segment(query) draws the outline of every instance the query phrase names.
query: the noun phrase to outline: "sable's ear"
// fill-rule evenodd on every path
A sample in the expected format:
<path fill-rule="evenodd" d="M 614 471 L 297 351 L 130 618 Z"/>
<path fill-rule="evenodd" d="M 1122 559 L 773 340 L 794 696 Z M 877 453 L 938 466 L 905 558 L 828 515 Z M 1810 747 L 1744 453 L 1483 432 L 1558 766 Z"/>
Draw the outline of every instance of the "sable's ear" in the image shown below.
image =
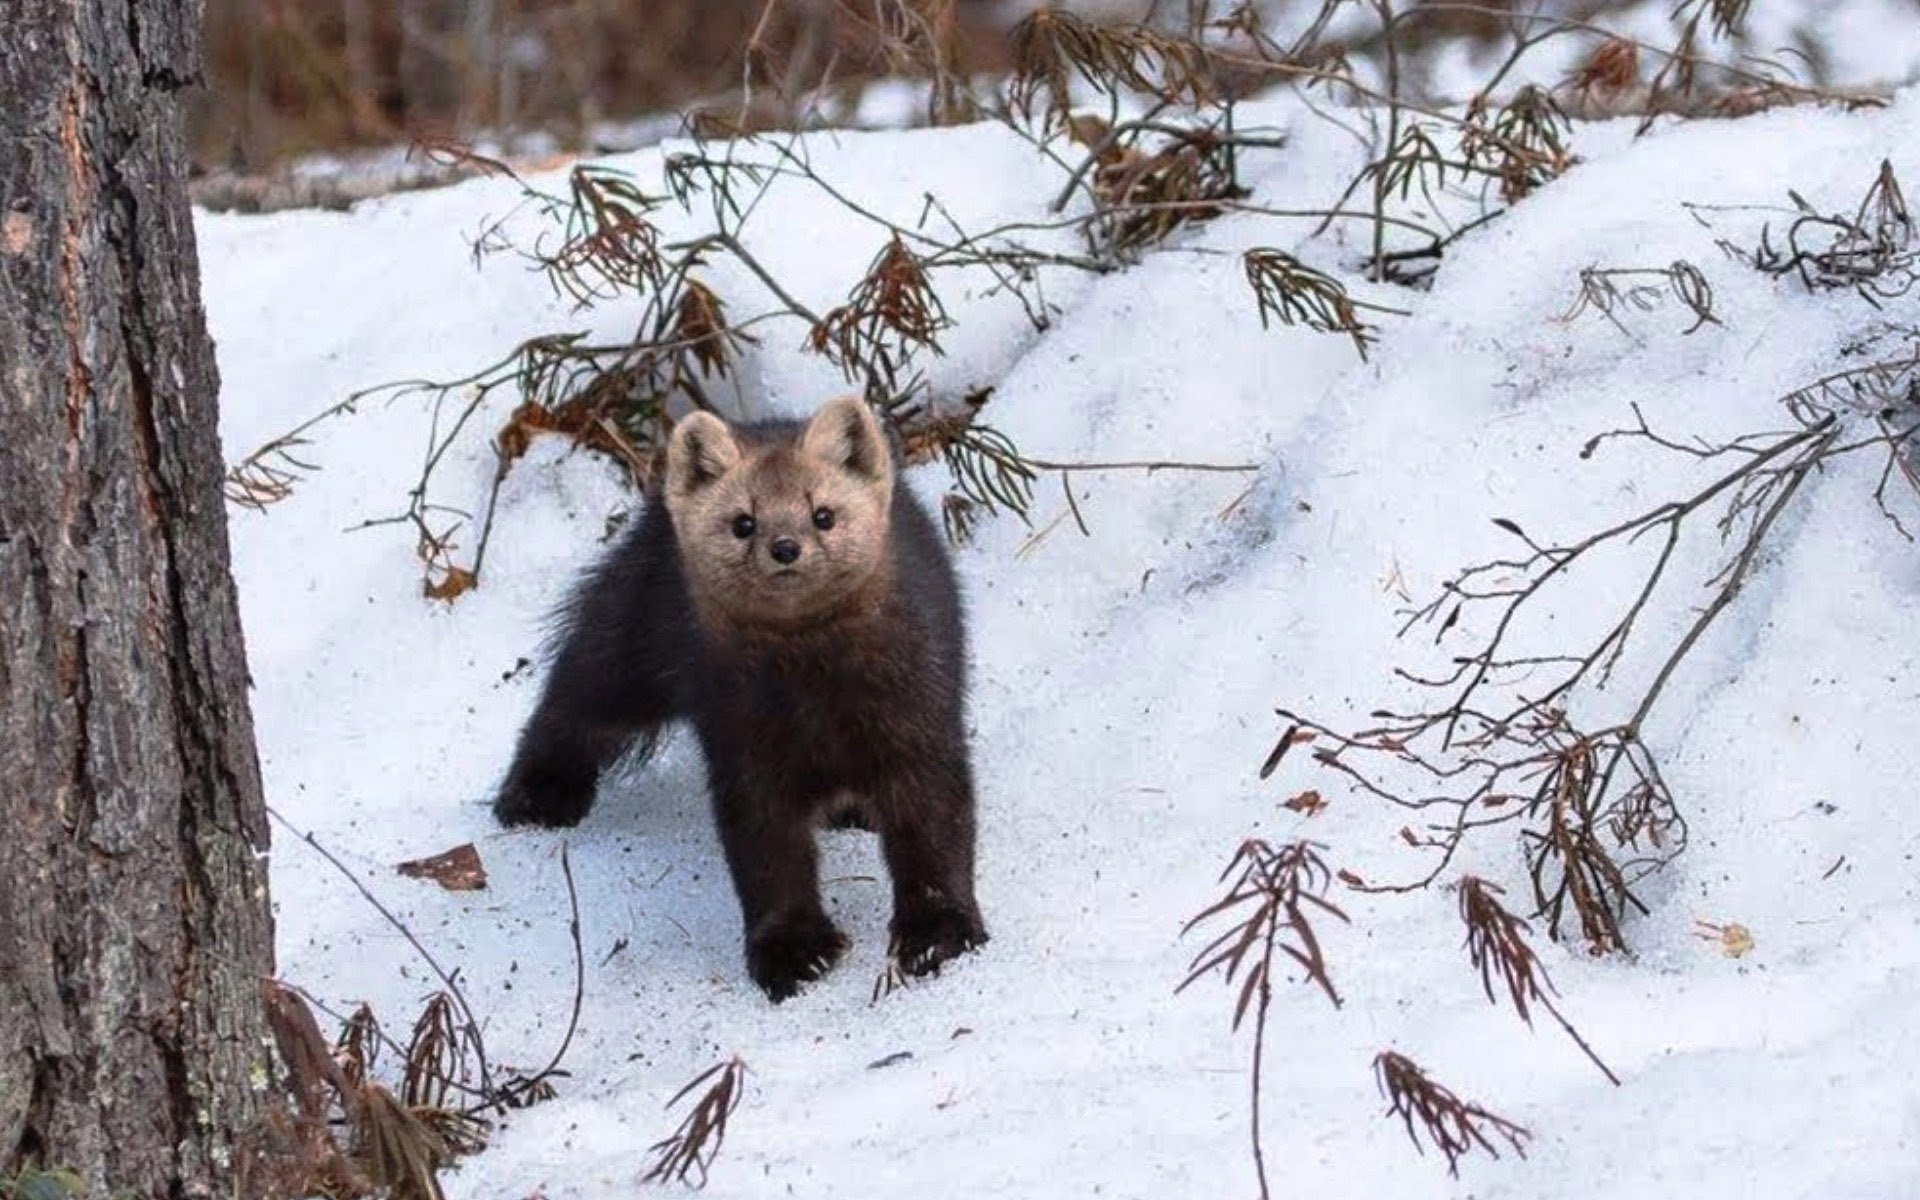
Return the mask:
<path fill-rule="evenodd" d="M 739 462 L 741 456 L 737 443 L 725 423 L 709 412 L 698 411 L 681 419 L 673 428 L 667 451 L 665 494 L 671 498 L 687 496 L 710 484 Z"/>
<path fill-rule="evenodd" d="M 884 433 L 870 407 L 858 396 L 847 396 L 832 401 L 820 409 L 806 428 L 801 441 L 801 452 L 858 476 L 872 480 L 891 479 L 893 466 Z"/>

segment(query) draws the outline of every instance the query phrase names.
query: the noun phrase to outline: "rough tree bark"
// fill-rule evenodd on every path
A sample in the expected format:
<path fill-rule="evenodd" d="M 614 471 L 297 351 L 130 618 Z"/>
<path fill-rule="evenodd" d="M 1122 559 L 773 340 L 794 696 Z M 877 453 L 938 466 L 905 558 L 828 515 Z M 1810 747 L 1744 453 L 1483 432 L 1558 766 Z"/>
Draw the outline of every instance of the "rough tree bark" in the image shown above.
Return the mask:
<path fill-rule="evenodd" d="M 214 359 L 201 308 L 176 92 L 199 78 L 201 4 L 116 0 L 0 0 L 0 1177 L 34 1165 L 77 1171 L 90 1197 L 231 1196 L 235 1142 L 264 1105 L 265 1033 L 258 983 L 273 965 L 264 853 L 267 839 L 221 495 Z"/>

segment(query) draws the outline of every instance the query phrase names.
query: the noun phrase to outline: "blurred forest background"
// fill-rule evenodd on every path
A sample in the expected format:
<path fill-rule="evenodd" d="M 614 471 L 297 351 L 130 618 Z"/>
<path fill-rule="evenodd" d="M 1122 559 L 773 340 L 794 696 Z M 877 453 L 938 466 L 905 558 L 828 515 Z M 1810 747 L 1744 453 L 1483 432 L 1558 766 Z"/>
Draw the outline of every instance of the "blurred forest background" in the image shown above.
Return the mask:
<path fill-rule="evenodd" d="M 208 85 L 193 111 L 196 162 L 202 167 L 259 170 L 294 156 L 422 139 L 465 139 L 539 129 L 567 149 L 619 149 L 618 123 L 713 103 L 735 107 L 750 56 L 769 98 L 749 121 L 765 125 L 789 117 L 777 99 L 822 88 L 844 92 L 878 76 L 915 72 L 901 57 L 930 42 L 963 56 L 958 70 L 990 70 L 1005 63 L 1004 29 L 1019 8 L 991 0 L 207 0 Z"/>
<path fill-rule="evenodd" d="M 207 0 L 208 85 L 193 101 L 194 154 L 198 171 L 249 174 L 355 148 L 444 143 L 474 144 L 517 154 L 627 151 L 676 131 L 682 115 L 708 114 L 746 129 L 862 123 L 862 94 L 874 80 L 892 77 L 947 80 L 879 117 L 888 125 L 971 119 L 964 81 L 1005 71 L 1015 55 L 1008 33 L 1038 0 Z M 1400 51 L 1418 61 L 1442 57 L 1426 51 L 1493 47 L 1510 33 L 1513 14 L 1541 14 L 1653 36 L 1694 0 L 1069 0 L 1051 5 L 1097 19 L 1213 29 L 1225 39 L 1251 15 L 1271 31 L 1320 28 L 1322 49 L 1350 24 L 1358 37 L 1342 51 L 1363 64 L 1374 51 L 1362 29 L 1378 30 L 1381 13 L 1427 10 L 1400 25 Z M 1770 25 L 1771 41 L 1738 47 L 1738 54 L 1776 61 L 1806 83 L 1865 82 L 1835 78 L 1827 53 L 1849 10 L 1868 1 L 1712 0 Z M 1911 11 L 1920 38 L 1920 0 L 1877 0 L 1895 16 Z"/>

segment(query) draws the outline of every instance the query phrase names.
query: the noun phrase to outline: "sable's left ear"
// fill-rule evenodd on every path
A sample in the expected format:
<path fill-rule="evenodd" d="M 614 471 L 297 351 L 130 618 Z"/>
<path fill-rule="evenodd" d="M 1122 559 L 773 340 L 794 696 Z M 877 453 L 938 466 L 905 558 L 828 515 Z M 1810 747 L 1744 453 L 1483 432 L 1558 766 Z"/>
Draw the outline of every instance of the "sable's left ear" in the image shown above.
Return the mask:
<path fill-rule="evenodd" d="M 806 428 L 801 443 L 803 453 L 829 463 L 852 474 L 874 480 L 891 479 L 893 465 L 884 434 L 876 417 L 865 401 L 857 396 L 847 396 L 835 400 L 822 407 Z"/>
<path fill-rule="evenodd" d="M 671 432 L 666 454 L 665 475 L 665 492 L 670 503 L 690 495 L 709 485 L 734 467 L 741 458 L 739 446 L 725 423 L 710 412 L 696 411 L 676 422 Z"/>

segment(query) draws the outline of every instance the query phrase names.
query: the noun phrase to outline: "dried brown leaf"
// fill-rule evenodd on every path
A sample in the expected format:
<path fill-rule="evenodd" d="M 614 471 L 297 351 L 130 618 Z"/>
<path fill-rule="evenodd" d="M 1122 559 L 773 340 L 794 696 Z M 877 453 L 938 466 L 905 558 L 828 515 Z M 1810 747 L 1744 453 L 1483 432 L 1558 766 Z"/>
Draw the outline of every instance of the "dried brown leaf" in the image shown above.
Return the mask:
<path fill-rule="evenodd" d="M 403 876 L 419 879 L 430 879 L 448 891 L 472 891 L 485 889 L 488 882 L 487 874 L 477 850 L 472 843 L 464 843 L 449 850 L 430 857 L 402 862 L 395 869 Z"/>
<path fill-rule="evenodd" d="M 1328 807 L 1327 802 L 1319 791 L 1310 789 L 1301 792 L 1283 803 L 1283 807 L 1311 818 L 1318 815 Z"/>

